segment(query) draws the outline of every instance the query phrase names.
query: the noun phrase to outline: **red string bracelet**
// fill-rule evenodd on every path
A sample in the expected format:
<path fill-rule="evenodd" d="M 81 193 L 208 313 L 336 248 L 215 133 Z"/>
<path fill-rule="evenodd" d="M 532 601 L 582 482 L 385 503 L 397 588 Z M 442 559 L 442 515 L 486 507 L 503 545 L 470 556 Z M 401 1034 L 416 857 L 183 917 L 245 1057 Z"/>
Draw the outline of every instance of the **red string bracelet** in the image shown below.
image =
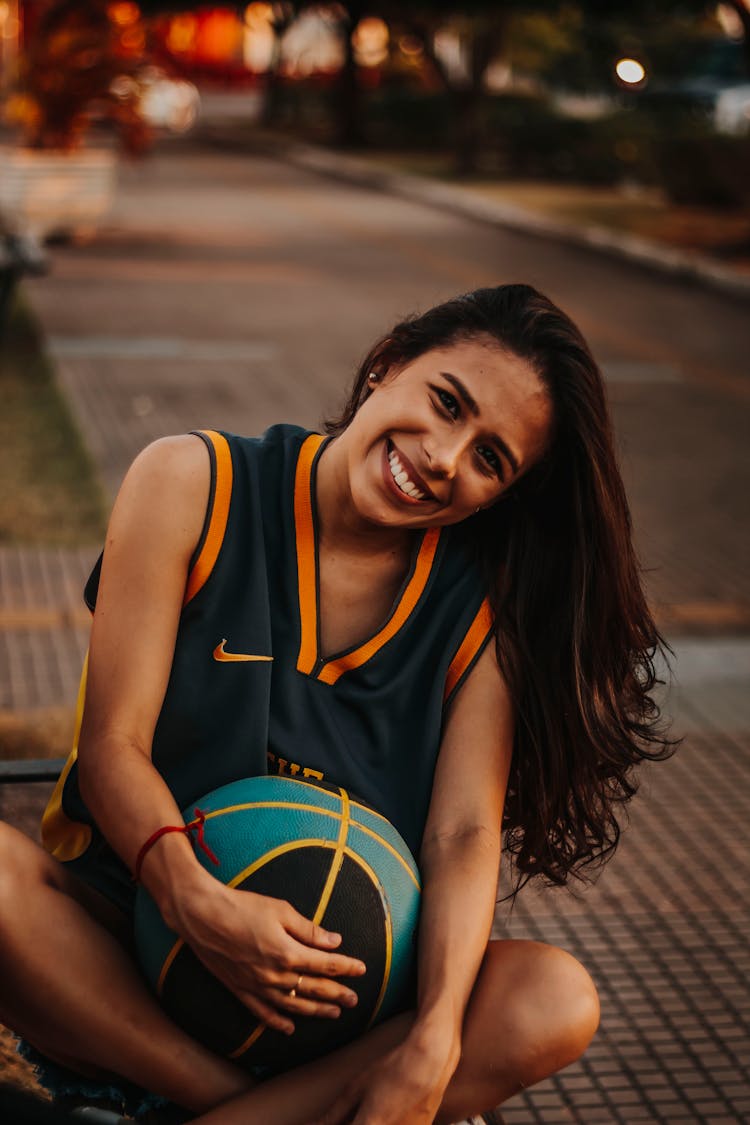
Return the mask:
<path fill-rule="evenodd" d="M 163 835 L 174 832 L 183 833 L 187 835 L 194 847 L 199 847 L 214 865 L 219 865 L 219 860 L 207 844 L 204 837 L 204 826 L 206 814 L 196 807 L 195 811 L 195 819 L 183 825 L 169 825 L 160 827 L 147 839 L 141 848 L 136 859 L 133 879 L 136 883 L 140 881 L 141 870 L 144 859 L 149 850 Z"/>

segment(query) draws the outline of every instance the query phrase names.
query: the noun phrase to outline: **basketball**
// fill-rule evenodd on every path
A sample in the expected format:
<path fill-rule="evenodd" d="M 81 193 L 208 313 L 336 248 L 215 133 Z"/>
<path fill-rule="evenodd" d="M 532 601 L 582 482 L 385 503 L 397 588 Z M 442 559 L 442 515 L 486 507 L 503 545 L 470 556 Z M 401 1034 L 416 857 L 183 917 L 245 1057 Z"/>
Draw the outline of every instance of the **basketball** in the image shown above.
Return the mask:
<path fill-rule="evenodd" d="M 267 1027 L 205 968 L 190 948 L 166 926 L 154 901 L 141 885 L 136 893 L 135 938 L 141 965 L 162 1006 L 179 1025 L 207 1047 L 245 1067 L 275 1073 L 325 1054 L 413 1002 L 420 889 L 418 867 L 400 835 L 388 820 L 339 787 L 274 776 L 260 776 L 225 785 L 194 803 L 184 813 L 186 823 L 193 819 L 196 805 L 205 815 L 204 840 L 219 862 L 215 867 L 200 849 L 195 854 L 204 867 L 228 886 L 286 900 L 302 915 L 343 936 L 336 952 L 363 960 L 368 970 L 362 977 L 339 978 L 359 996 L 356 1007 L 342 1010 L 337 1020 L 294 1014 L 295 1032 L 290 1036 Z"/>

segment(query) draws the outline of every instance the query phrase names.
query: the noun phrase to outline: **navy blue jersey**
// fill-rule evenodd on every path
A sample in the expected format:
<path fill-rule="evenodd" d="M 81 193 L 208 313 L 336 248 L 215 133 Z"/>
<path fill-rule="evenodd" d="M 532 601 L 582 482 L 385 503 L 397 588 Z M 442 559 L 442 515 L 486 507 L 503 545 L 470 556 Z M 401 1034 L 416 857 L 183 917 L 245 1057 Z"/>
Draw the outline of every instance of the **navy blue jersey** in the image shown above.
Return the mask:
<path fill-rule="evenodd" d="M 346 787 L 389 819 L 417 855 L 426 819 L 446 705 L 480 654 L 491 632 L 491 620 L 478 572 L 453 527 L 416 532 L 409 571 L 387 617 L 375 634 L 342 653 L 321 653 L 318 613 L 318 534 L 315 495 L 316 462 L 327 439 L 284 424 L 255 439 L 214 432 L 201 433 L 212 459 L 210 500 L 203 533 L 189 573 L 170 677 L 153 738 L 153 762 L 183 809 L 209 791 L 240 778 L 271 773 L 322 780 Z M 76 751 L 72 751 L 43 819 L 43 839 L 47 849 L 120 904 L 128 906 L 133 887 L 128 872 L 104 841 L 79 793 Z M 87 584 L 87 600 L 93 609 L 98 581 L 98 567 Z"/>

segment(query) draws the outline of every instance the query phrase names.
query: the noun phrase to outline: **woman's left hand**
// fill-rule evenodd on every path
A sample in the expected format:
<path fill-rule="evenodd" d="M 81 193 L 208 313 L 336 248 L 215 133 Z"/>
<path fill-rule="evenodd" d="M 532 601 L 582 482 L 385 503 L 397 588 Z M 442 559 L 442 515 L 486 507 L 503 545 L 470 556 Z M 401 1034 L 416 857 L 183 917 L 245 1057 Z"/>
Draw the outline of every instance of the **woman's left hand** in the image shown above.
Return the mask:
<path fill-rule="evenodd" d="M 328 1110 L 313 1121 L 309 1125 L 432 1125 L 458 1060 L 456 1052 L 411 1044 L 408 1040 L 357 1076 L 349 1083 Z"/>

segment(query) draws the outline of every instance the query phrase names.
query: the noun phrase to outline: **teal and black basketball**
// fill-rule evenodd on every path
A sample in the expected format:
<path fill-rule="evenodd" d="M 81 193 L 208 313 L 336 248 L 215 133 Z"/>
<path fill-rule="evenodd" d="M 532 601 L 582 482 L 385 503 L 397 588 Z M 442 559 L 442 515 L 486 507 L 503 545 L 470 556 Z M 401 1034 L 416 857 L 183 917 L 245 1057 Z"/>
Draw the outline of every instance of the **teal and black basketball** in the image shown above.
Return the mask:
<path fill-rule="evenodd" d="M 199 849 L 196 854 L 203 865 L 226 885 L 283 899 L 324 928 L 343 934 L 336 951 L 363 960 L 368 967 L 364 976 L 343 978 L 345 985 L 358 993 L 358 1004 L 335 1020 L 294 1015 L 295 1031 L 291 1037 L 267 1028 L 204 967 L 189 947 L 166 927 L 152 898 L 139 886 L 135 916 L 136 941 L 143 970 L 168 1014 L 189 1033 L 216 1052 L 250 1068 L 261 1066 L 275 1073 L 331 1051 L 412 1002 L 416 955 L 415 940 L 420 894 L 418 867 L 401 837 L 389 821 L 341 788 L 280 777 L 255 777 L 228 784 L 197 801 L 185 813 L 186 822 L 193 819 L 195 804 L 206 814 L 203 838 L 220 863 L 215 867 Z"/>

